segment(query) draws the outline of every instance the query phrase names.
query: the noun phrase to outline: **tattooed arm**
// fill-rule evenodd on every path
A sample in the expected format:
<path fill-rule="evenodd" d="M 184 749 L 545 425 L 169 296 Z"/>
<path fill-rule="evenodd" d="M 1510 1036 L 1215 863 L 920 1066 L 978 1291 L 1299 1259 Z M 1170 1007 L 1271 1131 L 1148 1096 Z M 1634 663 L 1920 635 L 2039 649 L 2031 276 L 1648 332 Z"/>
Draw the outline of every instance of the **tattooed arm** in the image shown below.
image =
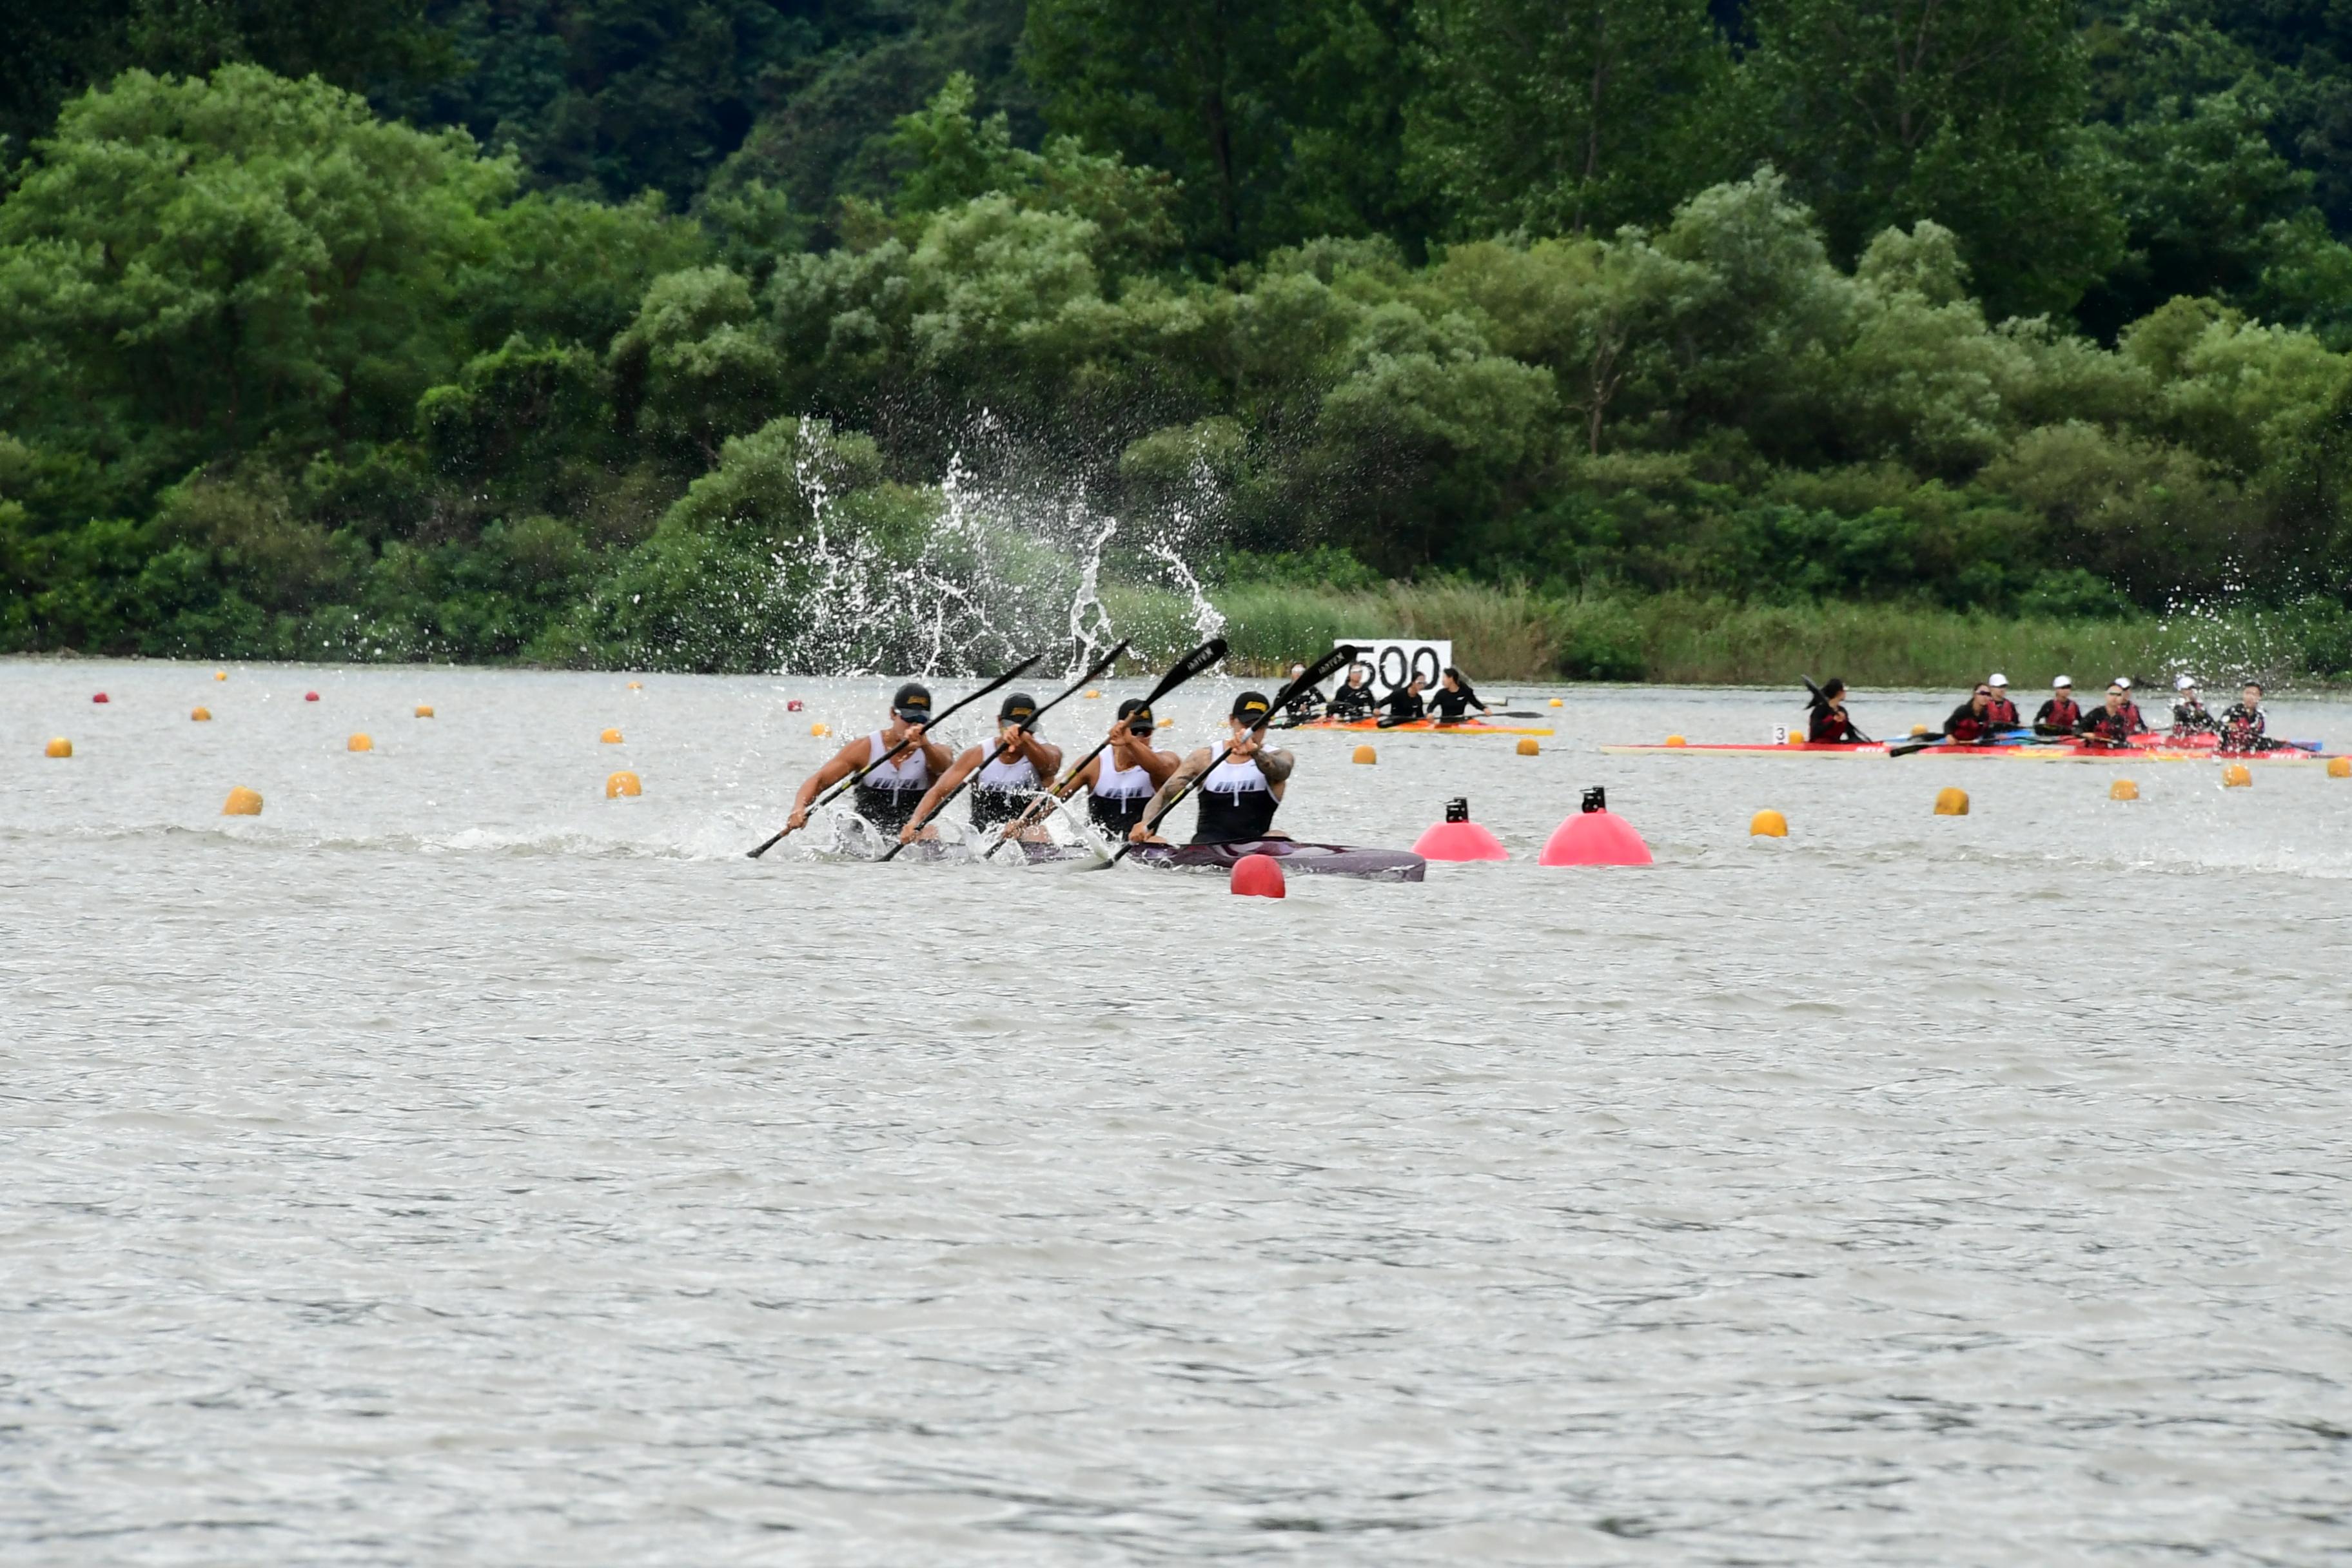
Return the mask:
<path fill-rule="evenodd" d="M 1166 842 L 1148 827 L 1188 785 L 1207 771 L 1215 754 L 1210 748 L 1202 747 L 1188 755 L 1160 786 L 1147 805 L 1141 818 L 1130 831 L 1130 839 L 1139 842 Z"/>

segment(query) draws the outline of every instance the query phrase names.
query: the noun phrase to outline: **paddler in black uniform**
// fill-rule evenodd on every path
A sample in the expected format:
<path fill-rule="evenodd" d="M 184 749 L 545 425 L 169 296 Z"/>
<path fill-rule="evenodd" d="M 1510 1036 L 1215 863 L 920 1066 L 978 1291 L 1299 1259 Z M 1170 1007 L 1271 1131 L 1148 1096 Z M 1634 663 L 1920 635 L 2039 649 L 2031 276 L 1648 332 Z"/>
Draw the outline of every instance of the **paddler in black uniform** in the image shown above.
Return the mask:
<path fill-rule="evenodd" d="M 1375 696 L 1369 683 L 1370 667 L 1360 663 L 1350 666 L 1344 685 L 1336 689 L 1326 704 L 1327 716 L 1336 721 L 1353 721 L 1370 718 L 1375 710 Z"/>
<path fill-rule="evenodd" d="M 2225 711 L 2220 723 L 2217 751 L 2238 752 L 2257 752 L 2279 749 L 2286 743 L 2266 736 L 2266 719 L 2262 710 L 2264 689 L 2259 683 L 2249 682 L 2242 686 L 2239 701 Z"/>
<path fill-rule="evenodd" d="M 1000 705 L 998 732 L 991 741 L 967 748 L 937 777 L 898 834 L 902 843 L 937 836 L 929 818 L 942 801 L 977 770 L 970 796 L 973 828 L 983 831 L 1003 827 L 1027 806 L 1060 767 L 1063 752 L 1025 728 L 1036 716 L 1038 706 L 1033 696 L 1017 692 L 1007 696 Z M 1025 825 L 1006 836 L 1013 838 L 1044 837 L 1043 825 Z"/>
<path fill-rule="evenodd" d="M 1819 690 L 1819 695 L 1810 707 L 1807 738 L 1808 744 L 1866 743 L 1867 738 L 1855 727 L 1845 709 L 1846 684 L 1839 678 L 1832 678 Z"/>
<path fill-rule="evenodd" d="M 2216 731 L 2221 727 L 2221 722 L 2212 716 L 2202 702 L 2193 678 L 2184 673 L 2176 679 L 2176 701 L 2173 708 L 2171 734 L 2177 738 Z"/>
<path fill-rule="evenodd" d="M 1422 720 L 1427 712 L 1426 704 L 1421 694 L 1424 685 L 1424 678 L 1415 672 L 1404 685 L 1394 689 L 1380 704 L 1388 711 L 1381 722 L 1389 726 Z"/>
<path fill-rule="evenodd" d="M 1988 684 L 1976 687 L 1969 700 L 1956 709 L 1944 723 L 1943 731 L 1948 742 L 1963 744 L 1990 744 L 1999 738 L 1999 729 L 1992 718 L 1993 691 Z"/>
<path fill-rule="evenodd" d="M 1138 843 L 1169 842 L 1143 826 L 1195 777 L 1202 780 L 1196 795 L 1199 811 L 1192 845 L 1238 843 L 1287 837 L 1272 829 L 1272 819 L 1283 797 L 1296 760 L 1287 751 L 1265 747 L 1265 726 L 1272 716 L 1269 699 L 1255 691 L 1243 691 L 1236 699 L 1231 713 L 1232 752 L 1212 769 L 1218 750 L 1204 746 L 1188 755 L 1160 786 L 1128 837 Z"/>
<path fill-rule="evenodd" d="M 851 741 L 803 782 L 797 793 L 788 827 L 794 832 L 804 826 L 812 802 L 823 792 L 870 764 L 875 764 L 853 792 L 856 813 L 882 831 L 894 833 L 906 825 L 931 782 L 953 763 L 952 753 L 929 737 L 926 728 L 933 710 L 931 694 L 919 682 L 902 684 L 892 700 L 889 723 L 868 736 Z M 910 736 L 916 742 L 886 764 L 881 760 Z"/>
<path fill-rule="evenodd" d="M 1115 839 L 1123 839 L 1144 818 L 1149 802 L 1180 765 L 1176 753 L 1154 749 L 1150 742 L 1156 727 L 1154 716 L 1139 699 L 1129 699 L 1120 703 L 1110 733 L 1110 748 L 1088 762 L 1055 789 L 1065 798 L 1082 788 L 1087 792 L 1089 815 L 1095 825 Z"/>
<path fill-rule="evenodd" d="M 2033 729 L 2037 734 L 2047 736 L 2061 735 L 2071 736 L 2077 732 L 2083 721 L 2083 713 L 2074 698 L 2071 678 L 2062 674 L 2053 680 L 2053 696 L 2042 705 L 2035 715 Z"/>
<path fill-rule="evenodd" d="M 1284 715 L 1286 725 L 1292 727 L 1313 721 L 1321 715 L 1325 703 L 1320 692 L 1311 686 L 1301 689 L 1286 707 Z M 1290 668 L 1286 680 L 1294 683 L 1306 673 L 1306 666 L 1295 663 Z"/>
<path fill-rule="evenodd" d="M 1441 677 L 1441 689 L 1429 699 L 1433 718 L 1441 724 L 1458 724 L 1464 721 L 1468 710 L 1475 708 L 1482 718 L 1487 716 L 1490 711 L 1456 667 L 1445 667 Z"/>

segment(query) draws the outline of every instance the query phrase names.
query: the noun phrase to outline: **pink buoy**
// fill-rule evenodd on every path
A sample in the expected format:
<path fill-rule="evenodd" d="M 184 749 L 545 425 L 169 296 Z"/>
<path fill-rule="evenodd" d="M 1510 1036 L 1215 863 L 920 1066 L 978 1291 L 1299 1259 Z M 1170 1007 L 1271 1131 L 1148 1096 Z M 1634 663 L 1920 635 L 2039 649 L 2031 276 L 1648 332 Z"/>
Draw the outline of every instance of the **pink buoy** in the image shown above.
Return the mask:
<path fill-rule="evenodd" d="M 305 692 L 304 699 L 305 702 L 315 702 L 320 700 L 319 693 L 313 689 Z"/>
<path fill-rule="evenodd" d="M 801 699 L 787 700 L 787 712 L 795 712 L 803 710 L 804 704 Z"/>
<path fill-rule="evenodd" d="M 94 704 L 108 704 L 110 700 L 109 695 L 102 690 L 94 694 L 91 700 Z"/>
<path fill-rule="evenodd" d="M 1604 790 L 1595 787 L 1586 790 L 1580 813 L 1565 820 L 1549 837 L 1538 858 L 1542 866 L 1640 866 L 1653 864 L 1653 857 L 1637 831 L 1629 823 L 1606 809 Z"/>
<path fill-rule="evenodd" d="M 1457 862 L 1508 860 L 1508 852 L 1488 830 L 1468 819 L 1467 799 L 1458 798 L 1447 803 L 1445 820 L 1425 831 L 1413 846 L 1413 851 L 1429 860 Z"/>
<path fill-rule="evenodd" d="M 1230 891 L 1236 895 L 1264 897 L 1280 899 L 1286 896 L 1285 878 L 1279 862 L 1274 856 L 1254 853 L 1244 857 L 1234 864 L 1230 879 Z"/>

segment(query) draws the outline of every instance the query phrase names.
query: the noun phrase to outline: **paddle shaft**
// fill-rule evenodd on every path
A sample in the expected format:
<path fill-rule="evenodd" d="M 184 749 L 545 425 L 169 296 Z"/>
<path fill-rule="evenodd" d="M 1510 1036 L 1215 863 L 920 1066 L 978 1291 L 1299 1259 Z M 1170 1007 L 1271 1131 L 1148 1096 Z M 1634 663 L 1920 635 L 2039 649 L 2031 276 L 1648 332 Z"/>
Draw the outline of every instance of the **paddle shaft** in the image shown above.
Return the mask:
<path fill-rule="evenodd" d="M 934 727 L 964 706 L 1001 688 L 1028 669 L 1045 656 L 1042 652 L 1025 659 L 918 727 L 908 736 L 811 802 L 805 811 L 812 812 L 828 805 L 875 770 L 889 763 L 922 739 Z M 748 858 L 758 858 L 794 830 L 790 825 L 746 854 Z"/>
<path fill-rule="evenodd" d="M 1028 734 L 1045 713 L 1083 689 L 1113 666 L 1129 647 L 1129 641 L 1123 638 L 1108 655 L 1089 668 L 1066 689 L 1040 708 L 1018 726 L 1020 733 Z M 1002 759 L 1010 751 L 1010 743 L 1000 742 L 992 755 L 965 776 L 925 817 L 911 819 L 909 826 L 918 828 L 933 818 L 975 781 L 985 765 Z M 900 839 L 879 858 L 886 863 L 896 857 L 909 840 Z"/>

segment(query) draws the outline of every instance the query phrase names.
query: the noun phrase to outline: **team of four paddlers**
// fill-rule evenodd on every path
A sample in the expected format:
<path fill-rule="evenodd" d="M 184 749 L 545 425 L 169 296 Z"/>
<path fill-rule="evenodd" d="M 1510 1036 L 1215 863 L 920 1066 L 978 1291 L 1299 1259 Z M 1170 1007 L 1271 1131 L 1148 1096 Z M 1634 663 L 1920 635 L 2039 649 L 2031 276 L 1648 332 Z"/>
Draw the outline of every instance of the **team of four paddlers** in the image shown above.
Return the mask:
<path fill-rule="evenodd" d="M 2007 742 L 2028 727 L 2034 737 L 2068 738 L 2092 745 L 2124 747 L 2152 730 L 2132 696 L 2133 681 L 2120 676 L 2108 685 L 2103 703 L 2085 710 L 2076 702 L 2070 676 L 2056 676 L 2050 699 L 2042 703 L 2029 728 L 2021 720 L 2004 675 L 1995 672 L 1948 717 L 1940 731 L 1913 737 L 1915 741 L 1938 738 L 1946 744 L 1991 744 Z M 2181 742 L 2210 735 L 2217 752 L 2263 752 L 2290 743 L 2267 737 L 2261 684 L 2250 681 L 2242 686 L 2239 701 L 2216 718 L 2205 706 L 2191 675 L 2178 676 L 2169 736 Z M 1870 743 L 1845 712 L 1845 683 L 1834 678 L 1814 692 L 1807 734 L 1808 743 Z"/>

